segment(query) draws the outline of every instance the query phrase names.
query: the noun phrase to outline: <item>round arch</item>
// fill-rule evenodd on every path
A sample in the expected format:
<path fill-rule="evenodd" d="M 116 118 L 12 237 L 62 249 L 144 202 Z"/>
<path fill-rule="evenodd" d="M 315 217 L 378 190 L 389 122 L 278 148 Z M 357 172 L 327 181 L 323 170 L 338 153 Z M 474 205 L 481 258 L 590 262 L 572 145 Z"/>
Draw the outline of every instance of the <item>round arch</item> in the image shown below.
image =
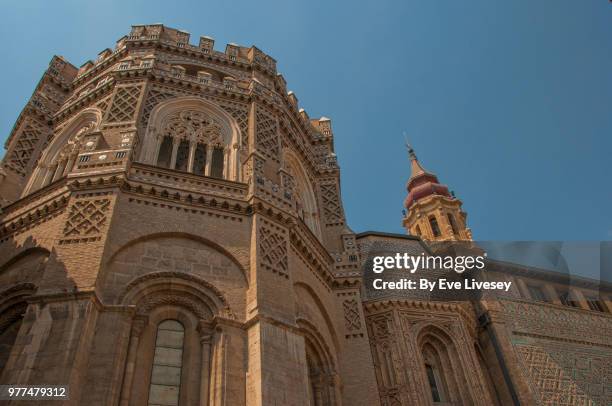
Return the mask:
<path fill-rule="evenodd" d="M 334 328 L 334 325 L 326 309 L 321 300 L 316 293 L 312 287 L 305 283 L 301 282 L 294 283 L 294 288 L 297 294 L 301 290 L 313 301 L 316 306 L 319 313 L 323 319 L 332 341 L 332 343 L 336 352 L 339 350 L 339 343 L 337 335 Z M 312 324 L 315 320 L 308 320 Z"/>
<path fill-rule="evenodd" d="M 429 323 L 425 323 L 418 327 L 416 335 L 418 352 L 422 367 L 422 378 L 430 390 L 433 401 L 446 402 L 454 402 L 458 401 L 473 404 L 470 391 L 465 391 L 461 388 L 469 387 L 465 372 L 468 366 L 464 365 L 456 343 L 449 331 L 441 326 Z"/>
<path fill-rule="evenodd" d="M 50 173 L 53 169 L 53 165 L 58 163 L 57 161 L 74 137 L 86 132 L 93 132 L 98 129 L 102 119 L 102 112 L 96 108 L 86 108 L 71 120 L 69 122 L 53 140 L 42 153 L 38 163 L 24 190 L 22 197 L 44 186 L 54 174 Z M 75 147 L 71 158 L 75 158 L 78 153 L 78 143 L 75 143 Z M 70 157 L 66 157 L 65 168 L 71 161 L 74 165 L 74 160 L 70 161 Z"/>
<path fill-rule="evenodd" d="M 206 238 L 192 234 L 183 232 L 160 232 L 156 233 L 148 234 L 135 238 L 124 244 L 111 254 L 105 262 L 105 267 L 108 267 L 121 252 L 133 246 L 138 243 L 163 238 L 182 238 L 194 241 L 210 247 L 218 251 L 232 261 L 239 269 L 243 275 L 247 284 L 249 283 L 248 277 L 248 273 L 244 266 L 236 259 L 234 255 L 222 246 L 215 242 Z"/>
<path fill-rule="evenodd" d="M 304 345 L 308 377 L 308 394 L 311 406 L 333 406 L 337 404 L 337 400 L 340 398 L 339 391 L 341 385 L 336 365 L 337 362 L 329 347 L 326 345 L 325 340 L 317 330 L 316 326 L 304 319 L 298 319 L 297 323 L 304 338 Z"/>
<path fill-rule="evenodd" d="M 220 133 L 224 146 L 224 179 L 239 181 L 239 158 L 238 153 L 241 143 L 239 126 L 230 114 L 217 105 L 203 98 L 195 96 L 186 96 L 173 98 L 158 104 L 151 111 L 138 161 L 151 165 L 156 165 L 159 151 L 165 134 L 163 133 L 165 126 L 169 119 L 183 112 L 190 111 L 201 112 L 211 117 L 220 127 Z"/>
<path fill-rule="evenodd" d="M 136 306 L 137 313 L 147 314 L 156 307 L 163 305 L 174 305 L 186 308 L 201 319 L 210 319 L 216 315 L 233 318 L 232 312 L 223 294 L 211 284 L 199 278 L 192 275 L 179 274 L 175 272 L 155 272 L 138 277 L 128 283 L 120 297 L 119 303 L 126 305 L 132 305 Z"/>
<path fill-rule="evenodd" d="M 296 209 L 299 215 L 314 234 L 320 239 L 322 238 L 320 219 L 320 214 L 316 197 L 312 184 L 308 176 L 307 172 L 302 163 L 295 153 L 286 147 L 283 151 L 283 161 L 285 169 L 290 173 L 293 178 L 295 187 L 294 193 L 296 194 Z"/>

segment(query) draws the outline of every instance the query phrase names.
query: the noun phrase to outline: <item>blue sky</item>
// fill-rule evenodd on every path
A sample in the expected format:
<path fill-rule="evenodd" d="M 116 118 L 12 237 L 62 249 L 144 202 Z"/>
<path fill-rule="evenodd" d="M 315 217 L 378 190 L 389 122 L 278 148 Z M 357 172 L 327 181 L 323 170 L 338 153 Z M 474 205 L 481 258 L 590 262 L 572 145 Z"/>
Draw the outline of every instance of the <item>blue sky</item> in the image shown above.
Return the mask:
<path fill-rule="evenodd" d="M 463 201 L 476 240 L 612 240 L 612 162 L 612 4 L 606 0 L 369 1 L 124 1 L 97 2 L 46 0 L 4 3 L 1 28 L 4 62 L 0 67 L 0 137 L 4 140 L 53 54 L 61 54 L 77 66 L 111 46 L 135 24 L 159 22 L 191 32 L 193 44 L 201 34 L 214 36 L 221 51 L 228 41 L 247 46 L 254 44 L 277 59 L 279 69 L 311 117 L 328 116 L 333 120 L 337 152 L 342 170 L 342 193 L 349 223 L 355 231 L 378 230 L 401 233 L 401 212 L 409 170 L 402 133 L 406 132 L 424 166 L 437 174 Z"/>

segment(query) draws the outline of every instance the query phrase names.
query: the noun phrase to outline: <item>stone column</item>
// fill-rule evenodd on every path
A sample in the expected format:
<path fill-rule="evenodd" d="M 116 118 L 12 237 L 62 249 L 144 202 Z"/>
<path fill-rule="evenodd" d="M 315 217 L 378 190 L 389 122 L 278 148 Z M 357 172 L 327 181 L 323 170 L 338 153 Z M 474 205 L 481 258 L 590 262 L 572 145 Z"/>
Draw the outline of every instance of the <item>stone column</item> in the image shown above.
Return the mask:
<path fill-rule="evenodd" d="M 48 185 L 53 182 L 52 181 L 57 168 L 57 164 L 53 165 L 50 165 L 47 169 L 44 180 L 43 181 L 43 187 Z"/>
<path fill-rule="evenodd" d="M 200 406 L 207 406 L 209 402 L 210 374 L 211 367 L 210 363 L 210 359 L 212 336 L 212 330 L 209 323 L 201 320 L 198 326 L 198 331 L 200 335 L 201 351 L 201 367 L 200 390 Z"/>
<path fill-rule="evenodd" d="M 180 139 L 174 137 L 173 141 L 172 154 L 171 156 L 170 169 L 175 169 L 176 164 L 178 147 L 180 143 Z"/>
<path fill-rule="evenodd" d="M 212 156 L 214 147 L 211 145 L 207 145 L 206 152 L 205 174 L 205 176 L 210 176 L 211 170 L 212 160 Z"/>
<path fill-rule="evenodd" d="M 543 289 L 545 293 L 546 298 L 551 302 L 558 305 L 561 305 L 561 300 L 560 302 L 559 296 L 555 288 L 548 284 L 543 285 Z"/>
<path fill-rule="evenodd" d="M 226 401 L 225 397 L 226 381 L 225 383 L 226 369 L 226 354 L 227 338 L 222 326 L 217 326 L 214 336 L 214 342 L 213 357 L 210 363 L 210 406 L 225 406 Z"/>
<path fill-rule="evenodd" d="M 68 157 L 67 163 L 64 169 L 63 176 L 66 176 L 72 169 L 72 168 L 74 165 L 76 157 L 73 155 L 72 155 Z"/>
<path fill-rule="evenodd" d="M 223 179 L 229 179 L 229 162 L 230 148 L 225 146 L 224 150 L 224 154 L 223 173 Z"/>
<path fill-rule="evenodd" d="M 193 166 L 194 162 L 195 152 L 197 145 L 198 144 L 194 141 L 190 141 L 189 151 L 188 162 L 188 166 L 187 170 L 189 173 L 193 173 Z"/>
<path fill-rule="evenodd" d="M 52 181 L 53 182 L 61 178 L 63 171 L 65 163 L 65 161 L 61 161 L 59 162 L 58 162 L 53 176 Z"/>
<path fill-rule="evenodd" d="M 324 404 L 323 401 L 323 392 L 322 388 L 323 388 L 325 384 L 321 376 L 320 375 L 315 378 L 312 379 L 316 379 L 316 381 L 313 386 L 314 386 L 313 391 L 314 389 L 313 397 L 315 401 L 315 406 L 321 406 Z"/>
<path fill-rule="evenodd" d="M 570 288 L 570 300 L 574 300 L 579 306 L 581 308 L 586 310 L 590 310 L 590 308 L 587 302 L 586 298 L 581 290 L 577 289 Z"/>
<path fill-rule="evenodd" d="M 150 159 L 150 161 L 147 160 L 146 163 L 154 165 L 156 165 L 158 159 L 161 146 L 164 137 L 163 136 L 158 134 L 156 139 L 156 143 L 154 149 L 153 155 L 151 157 L 147 157 L 144 159 Z"/>
<path fill-rule="evenodd" d="M 40 164 L 41 170 L 40 168 L 41 173 L 41 177 L 40 182 L 38 185 L 34 185 L 35 188 L 41 188 L 47 185 L 48 183 L 48 179 L 50 171 L 51 173 L 49 166 L 45 164 Z"/>
<path fill-rule="evenodd" d="M 140 336 L 146 324 L 146 318 L 142 317 L 133 319 L 132 331 L 129 346 L 121 395 L 120 406 L 129 406 L 130 402 L 130 398 L 133 381 Z"/>
<path fill-rule="evenodd" d="M 531 295 L 527 286 L 525 282 L 522 278 L 516 278 L 517 286 L 519 291 L 522 297 L 527 299 L 532 300 Z"/>

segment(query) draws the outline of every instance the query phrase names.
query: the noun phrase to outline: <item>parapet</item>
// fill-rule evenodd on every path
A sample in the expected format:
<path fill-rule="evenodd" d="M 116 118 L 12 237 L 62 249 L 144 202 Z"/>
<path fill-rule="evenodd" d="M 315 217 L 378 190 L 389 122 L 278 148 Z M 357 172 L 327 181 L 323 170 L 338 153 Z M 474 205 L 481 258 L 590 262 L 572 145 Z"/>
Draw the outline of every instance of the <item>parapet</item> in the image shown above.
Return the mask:
<path fill-rule="evenodd" d="M 276 61 L 271 57 L 254 46 L 246 47 L 233 43 L 227 44 L 224 52 L 215 51 L 214 46 L 215 42 L 213 38 L 208 36 L 201 36 L 197 45 L 190 44 L 190 33 L 165 26 L 161 24 L 154 24 L 150 25 L 133 25 L 130 34 L 125 38 L 125 42 L 144 41 L 159 41 L 168 45 L 224 59 L 229 62 L 249 64 L 259 68 L 271 74 L 276 74 Z"/>

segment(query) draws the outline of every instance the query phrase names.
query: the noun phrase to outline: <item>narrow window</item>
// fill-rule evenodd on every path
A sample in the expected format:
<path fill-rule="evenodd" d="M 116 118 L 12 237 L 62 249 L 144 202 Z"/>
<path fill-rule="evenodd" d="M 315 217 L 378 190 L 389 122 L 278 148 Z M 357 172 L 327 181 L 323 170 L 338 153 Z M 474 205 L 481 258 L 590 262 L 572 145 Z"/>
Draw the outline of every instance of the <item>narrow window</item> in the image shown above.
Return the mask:
<path fill-rule="evenodd" d="M 90 155 L 83 155 L 79 157 L 79 162 L 88 162 L 90 158 Z"/>
<path fill-rule="evenodd" d="M 188 169 L 189 151 L 189 142 L 186 140 L 182 140 L 178 146 L 177 153 L 175 169 L 179 171 L 184 171 L 185 173 Z"/>
<path fill-rule="evenodd" d="M 437 377 L 433 367 L 427 363 L 425 366 L 428 380 L 432 396 L 433 402 L 441 402 L 440 390 L 439 389 Z"/>
<path fill-rule="evenodd" d="M 420 236 L 421 234 L 420 226 L 418 225 L 416 225 L 415 232 L 417 236 Z"/>
<path fill-rule="evenodd" d="M 447 213 L 447 217 L 453 233 L 455 235 L 459 234 L 458 233 L 458 228 L 454 217 L 451 213 Z"/>
<path fill-rule="evenodd" d="M 182 324 L 175 320 L 165 320 L 158 325 L 153 364 L 149 394 L 148 405 L 179 405 L 179 399 L 184 341 L 184 328 Z"/>
<path fill-rule="evenodd" d="M 164 136 L 163 140 L 161 144 L 158 156 L 157 166 L 164 167 L 168 168 L 170 166 L 173 144 L 172 137 L 168 136 Z"/>
<path fill-rule="evenodd" d="M 211 167 L 211 171 L 210 176 L 212 177 L 219 178 L 223 178 L 224 155 L 224 151 L 222 148 L 214 147 L 212 155 Z"/>
<path fill-rule="evenodd" d="M 195 151 L 193 169 L 193 173 L 199 175 L 204 175 L 205 171 L 206 159 L 206 146 L 200 143 L 198 143 Z"/>
<path fill-rule="evenodd" d="M 545 301 L 545 296 L 541 288 L 537 286 L 531 285 L 527 285 L 528 290 L 533 301 Z"/>
<path fill-rule="evenodd" d="M 604 312 L 605 312 L 605 310 L 601 302 L 596 298 L 587 298 L 587 303 L 590 309 L 595 311 Z"/>
<path fill-rule="evenodd" d="M 577 302 L 571 299 L 571 297 L 570 292 L 566 292 L 560 296 L 560 300 L 563 305 L 571 307 L 579 307 L 579 306 Z"/>
<path fill-rule="evenodd" d="M 439 237 L 441 234 L 439 226 L 437 220 L 434 216 L 429 217 L 429 221 L 434 237 Z"/>

